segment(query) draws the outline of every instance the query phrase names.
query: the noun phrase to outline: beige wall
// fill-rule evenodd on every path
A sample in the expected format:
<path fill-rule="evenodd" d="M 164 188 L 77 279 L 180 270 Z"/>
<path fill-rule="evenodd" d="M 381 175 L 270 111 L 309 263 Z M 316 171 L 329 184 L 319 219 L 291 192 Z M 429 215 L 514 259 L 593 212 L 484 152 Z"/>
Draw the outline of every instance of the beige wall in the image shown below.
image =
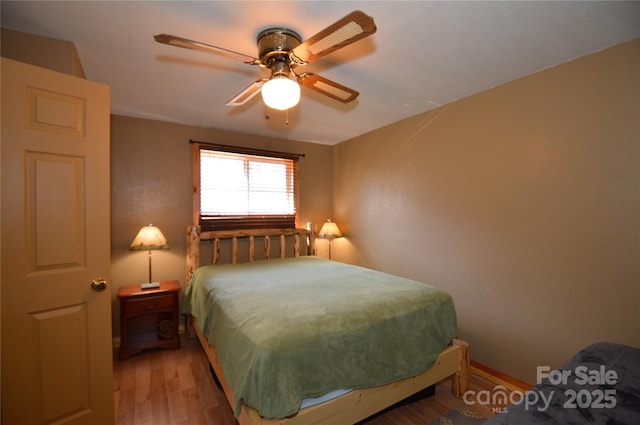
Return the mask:
<path fill-rule="evenodd" d="M 533 384 L 536 364 L 557 367 L 577 350 L 595 341 L 606 340 L 640 346 L 639 154 L 640 140 L 640 39 L 523 78 L 337 145 L 334 150 L 334 218 L 349 237 L 334 241 L 334 258 L 424 281 L 449 291 L 454 297 L 459 317 L 460 337 L 469 341 L 473 359 Z"/>
<path fill-rule="evenodd" d="M 82 66 L 74 43 L 67 41 L 41 36 L 8 29 L 2 28 L 0 34 L 0 39 L 1 45 L 0 49 L 2 56 L 26 63 L 75 76 L 81 78 L 85 78 L 84 70 Z"/>
<path fill-rule="evenodd" d="M 191 170 L 191 148 L 189 139 L 304 154 L 299 163 L 300 183 L 299 216 L 302 228 L 309 221 L 322 222 L 332 211 L 331 146 L 283 140 L 150 120 L 112 115 L 111 139 L 112 277 L 114 334 L 119 335 L 119 307 L 115 297 L 119 286 L 138 283 L 148 280 L 148 259 L 146 251 L 129 251 L 129 245 L 141 226 L 152 223 L 160 227 L 171 246 L 170 251 L 152 251 L 152 276 L 154 280 L 166 280 L 175 279 L 184 284 L 185 268 L 185 229 L 192 221 Z"/>

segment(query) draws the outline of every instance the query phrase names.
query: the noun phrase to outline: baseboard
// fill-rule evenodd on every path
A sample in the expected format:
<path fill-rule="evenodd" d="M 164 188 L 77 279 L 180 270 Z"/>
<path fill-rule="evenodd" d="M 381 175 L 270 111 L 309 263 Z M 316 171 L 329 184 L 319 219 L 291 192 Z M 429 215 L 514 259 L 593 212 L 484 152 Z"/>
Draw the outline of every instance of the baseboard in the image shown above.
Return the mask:
<path fill-rule="evenodd" d="M 500 386 L 501 385 L 512 391 L 520 391 L 525 392 L 529 390 L 533 387 L 532 385 L 491 368 L 476 361 L 472 360 L 470 362 L 470 372 Z"/>

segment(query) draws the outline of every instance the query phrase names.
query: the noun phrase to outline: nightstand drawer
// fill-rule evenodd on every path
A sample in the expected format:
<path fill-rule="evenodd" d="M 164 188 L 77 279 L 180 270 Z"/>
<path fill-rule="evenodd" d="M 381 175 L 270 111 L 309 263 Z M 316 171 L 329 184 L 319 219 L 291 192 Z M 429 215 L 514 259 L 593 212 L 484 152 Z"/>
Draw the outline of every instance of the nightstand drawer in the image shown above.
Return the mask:
<path fill-rule="evenodd" d="M 124 307 L 126 310 L 127 314 L 134 314 L 152 312 L 172 309 L 174 305 L 174 299 L 173 295 L 165 295 L 163 296 L 147 297 L 139 299 L 130 299 L 124 300 Z"/>

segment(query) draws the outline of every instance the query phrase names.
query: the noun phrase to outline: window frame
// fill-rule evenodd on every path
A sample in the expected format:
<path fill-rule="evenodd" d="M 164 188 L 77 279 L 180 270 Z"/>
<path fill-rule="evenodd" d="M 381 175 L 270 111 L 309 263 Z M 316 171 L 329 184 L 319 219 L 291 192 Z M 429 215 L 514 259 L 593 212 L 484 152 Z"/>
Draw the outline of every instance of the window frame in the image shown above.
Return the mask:
<path fill-rule="evenodd" d="M 192 213 L 193 224 L 200 225 L 203 231 L 225 230 L 262 229 L 278 229 L 295 228 L 298 222 L 299 182 L 299 158 L 305 154 L 296 154 L 233 146 L 211 143 L 191 141 L 192 147 L 192 182 L 193 186 Z M 253 156 L 292 160 L 293 167 L 294 215 L 243 215 L 224 217 L 215 217 L 203 215 L 201 211 L 201 191 L 200 154 L 202 150 L 214 151 L 237 154 L 249 157 Z"/>

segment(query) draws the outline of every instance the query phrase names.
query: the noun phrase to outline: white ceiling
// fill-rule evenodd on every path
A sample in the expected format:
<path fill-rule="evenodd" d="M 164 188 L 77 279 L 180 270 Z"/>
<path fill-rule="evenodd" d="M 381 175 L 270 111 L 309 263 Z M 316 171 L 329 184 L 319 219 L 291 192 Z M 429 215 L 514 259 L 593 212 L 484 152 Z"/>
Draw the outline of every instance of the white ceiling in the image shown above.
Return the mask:
<path fill-rule="evenodd" d="M 112 91 L 112 113 L 324 144 L 334 144 L 486 89 L 640 36 L 640 2 L 542 1 L 289 1 L 281 2 L 259 1 L 22 1 L 14 2 L 2 0 L 0 13 L 3 27 L 75 42 L 88 79 L 108 84 Z M 268 71 L 216 55 L 155 43 L 153 34 L 168 33 L 257 57 L 256 35 L 264 28 L 285 26 L 308 38 L 356 8 L 374 17 L 378 30 L 375 34 L 305 66 L 304 71 L 313 72 L 359 91 L 360 95 L 356 102 L 344 105 L 303 87 L 301 103 L 289 112 L 287 126 L 285 113 L 267 109 L 258 95 L 248 105 L 232 108 L 224 104 L 256 79 L 268 76 Z"/>

